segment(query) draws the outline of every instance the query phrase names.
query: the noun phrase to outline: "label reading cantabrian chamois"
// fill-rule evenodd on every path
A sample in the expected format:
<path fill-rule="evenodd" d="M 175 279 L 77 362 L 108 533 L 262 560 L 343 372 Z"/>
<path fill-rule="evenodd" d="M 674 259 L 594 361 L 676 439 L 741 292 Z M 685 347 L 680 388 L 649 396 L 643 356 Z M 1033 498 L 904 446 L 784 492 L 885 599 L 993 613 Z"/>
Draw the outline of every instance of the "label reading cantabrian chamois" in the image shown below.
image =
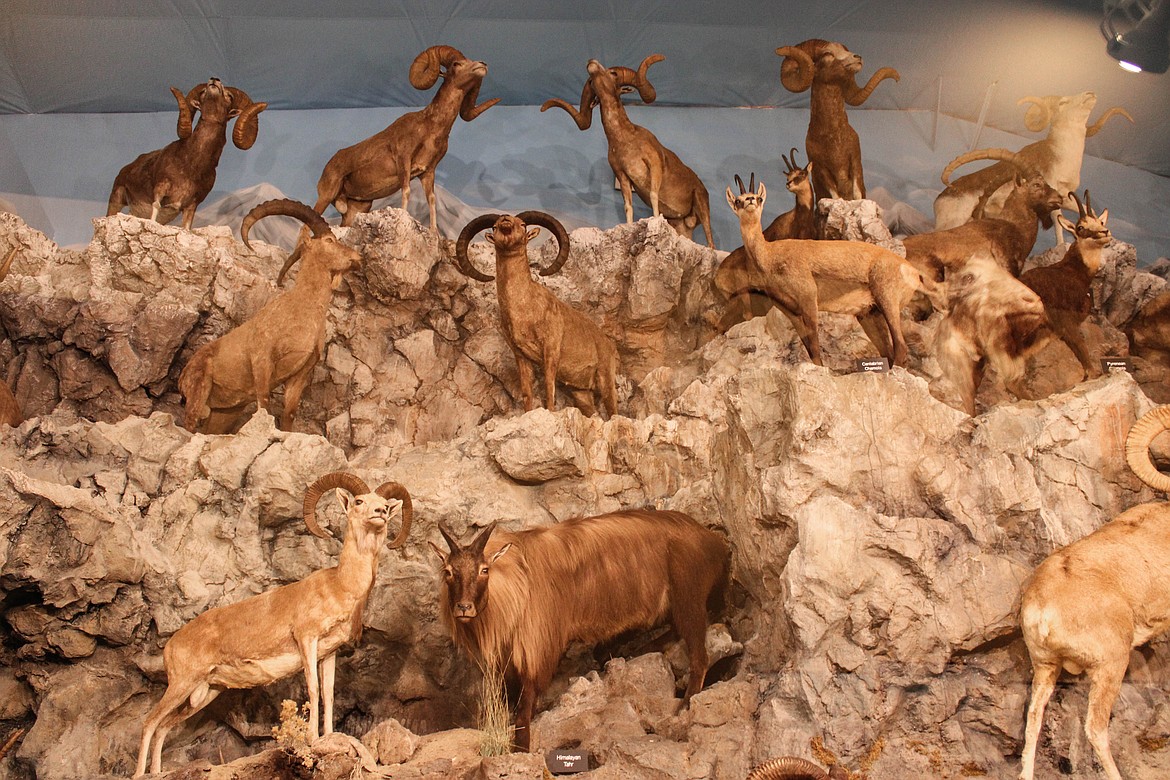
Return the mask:
<path fill-rule="evenodd" d="M 859 359 L 855 361 L 855 371 L 865 373 L 884 373 L 890 371 L 890 365 L 888 359 L 883 356 L 878 358 L 871 358 Z"/>
<path fill-rule="evenodd" d="M 588 753 L 577 749 L 559 749 L 550 751 L 546 755 L 546 764 L 550 772 L 554 774 L 569 774 L 587 771 L 590 769 Z"/>

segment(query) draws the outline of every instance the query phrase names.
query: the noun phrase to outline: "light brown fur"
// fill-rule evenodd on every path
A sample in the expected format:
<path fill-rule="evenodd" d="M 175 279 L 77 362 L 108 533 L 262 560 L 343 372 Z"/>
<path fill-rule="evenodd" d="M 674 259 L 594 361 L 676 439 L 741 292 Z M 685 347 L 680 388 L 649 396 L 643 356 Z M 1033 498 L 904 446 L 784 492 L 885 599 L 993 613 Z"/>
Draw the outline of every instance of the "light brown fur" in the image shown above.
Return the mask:
<path fill-rule="evenodd" d="M 1029 356 L 1039 351 L 1054 336 L 1043 305 L 1038 295 L 985 254 L 972 257 L 948 282 L 948 310 L 937 330 L 936 353 L 943 375 L 959 390 L 964 410 L 971 415 L 975 414 L 975 397 L 988 362 L 995 368 L 1007 389 L 1019 397 L 1025 396 L 1022 381 Z"/>
<path fill-rule="evenodd" d="M 201 346 L 184 367 L 177 382 L 185 400 L 184 428 L 207 433 L 229 433 L 244 410 L 255 400 L 259 407 L 267 410 L 273 389 L 284 384 L 284 405 L 280 421 L 281 429 L 290 430 L 300 400 L 325 345 L 325 322 L 333 292 L 340 285 L 342 274 L 360 265 L 360 253 L 340 243 L 320 216 L 296 201 L 280 200 L 259 204 L 245 219 L 241 232 L 247 244 L 247 230 L 257 214 L 281 214 L 315 220 L 317 236 L 302 242 L 286 264 L 281 276 L 297 258 L 304 258 L 293 288 L 271 300 L 247 321 L 217 339 Z"/>
<path fill-rule="evenodd" d="M 1062 670 L 1087 675 L 1090 685 L 1084 730 L 1108 779 L 1122 780 L 1109 748 L 1108 728 L 1112 707 L 1119 693 L 1132 649 L 1170 630 L 1170 589 L 1165 576 L 1170 567 L 1170 503 L 1151 503 L 1133 507 L 1085 537 L 1057 551 L 1043 561 L 1022 588 L 1020 623 L 1033 667 L 1032 695 L 1028 709 L 1020 780 L 1033 780 L 1035 756 L 1045 708 Z M 1126 443 L 1127 461 L 1142 480 L 1159 491 L 1170 489 L 1170 478 L 1158 473 L 1150 460 L 1149 444 L 1170 425 L 1170 406 L 1154 408 L 1133 426 Z"/>
<path fill-rule="evenodd" d="M 374 201 L 402 191 L 402 209 L 408 209 L 411 178 L 420 179 L 428 204 L 431 229 L 437 231 L 437 223 L 434 181 L 436 168 L 448 149 L 449 136 L 456 118 L 460 117 L 469 122 L 500 101 L 497 97 L 476 106 L 477 96 L 488 67 L 482 62 L 471 60 L 451 46 L 433 46 L 418 55 L 411 67 L 410 81 L 417 89 L 428 89 L 442 76 L 443 82 L 428 106 L 419 111 L 406 114 L 373 136 L 336 152 L 327 163 L 317 185 L 318 199 L 314 208 L 321 215 L 331 203 L 341 215 L 343 226 L 351 225 L 357 214 L 369 212 Z"/>
<path fill-rule="evenodd" d="M 760 225 L 760 214 L 766 198 L 766 189 L 762 181 L 756 192 L 734 196 L 729 187 L 726 192 L 728 203 L 739 219 L 742 237 L 750 260 L 749 281 L 751 287 L 772 299 L 791 320 L 814 363 L 823 365 L 818 332 L 818 312 L 822 310 L 855 316 L 878 351 L 895 365 L 906 365 L 908 354 L 901 328 L 900 311 L 923 286 L 920 274 L 902 258 L 887 249 L 868 243 L 852 241 L 788 240 L 766 241 Z"/>
<path fill-rule="evenodd" d="M 494 278 L 472 268 L 467 257 L 467 246 L 474 235 L 490 224 L 493 230 L 486 235 L 495 248 L 497 273 L 495 277 L 502 332 L 516 359 L 519 376 L 520 392 L 526 410 L 533 410 L 537 404 L 533 389 L 535 367 L 539 365 L 543 374 L 545 407 L 555 410 L 556 382 L 567 387 L 577 406 L 587 415 L 595 413 L 594 394 L 599 394 L 608 415 L 616 414 L 616 379 L 618 356 L 615 344 L 593 321 L 555 296 L 549 289 L 531 278 L 527 250 L 527 243 L 539 233 L 539 227 L 527 228 L 526 219 L 553 231 L 559 243 L 558 257 L 541 275 L 548 275 L 560 269 L 569 252 L 569 237 L 558 221 L 540 212 L 525 212 L 518 216 L 483 215 L 464 227 L 457 243 L 456 255 L 461 271 L 480 281 L 490 281 Z"/>
<path fill-rule="evenodd" d="M 663 216 L 680 235 L 690 239 L 696 226 L 702 225 L 708 246 L 714 246 L 709 213 L 709 196 L 699 177 L 647 129 L 631 123 L 619 96 L 631 88 L 637 88 L 647 104 L 655 99 L 655 93 L 645 76 L 646 68 L 665 58 L 658 54 L 647 57 L 637 71 L 627 68 L 607 68 L 594 58 L 586 64 L 589 77 L 583 90 L 581 106 L 578 111 L 565 101 L 557 99 L 548 100 L 541 107 L 542 112 L 553 106 L 565 109 L 583 131 L 589 127 L 594 103 L 599 105 L 603 127 L 608 141 L 608 159 L 622 193 L 627 224 L 633 222 L 632 190 L 650 207 L 654 216 Z"/>
<path fill-rule="evenodd" d="M 749 260 L 746 248 L 741 246 L 729 253 L 720 264 L 714 276 L 715 284 L 722 294 L 731 300 L 717 326 L 720 333 L 741 321 L 766 312 L 773 305 L 769 299 L 754 295 L 750 291 Z M 815 201 L 811 177 L 812 161 L 802 168 L 795 165 L 795 147 L 792 151 L 792 159 L 786 158 L 786 189 L 795 196 L 795 206 L 790 210 L 778 216 L 762 231 L 766 240 L 773 241 L 784 239 L 817 239 L 818 235 L 814 211 Z"/>
<path fill-rule="evenodd" d="M 163 742 L 171 729 L 207 706 L 225 689 L 258 687 L 303 670 L 310 702 L 309 733 L 314 740 L 318 735 L 318 702 L 324 704 L 323 721 L 325 734 L 333 732 L 333 694 L 336 653 L 340 647 L 361 637 L 362 614 L 377 571 L 377 565 L 392 515 L 401 512 L 403 527 L 392 545 L 404 546 L 412 519 L 410 496 L 400 484 L 387 482 L 372 492 L 353 475 L 335 473 L 321 478 L 306 491 L 304 517 L 311 531 L 324 536 L 312 514 L 323 491 L 336 487 L 354 492 L 352 500 L 339 488 L 337 496 L 347 517 L 347 534 L 336 566 L 314 572 L 304 579 L 231 604 L 209 609 L 188 622 L 169 639 L 163 652 L 169 687 L 145 720 L 135 777 L 145 773 L 149 757 L 152 773 L 160 773 Z"/>
<path fill-rule="evenodd" d="M 594 643 L 615 637 L 626 630 L 652 626 L 668 618 L 687 645 L 690 658 L 690 675 L 684 701 L 702 689 L 707 667 L 705 640 L 708 601 L 726 582 L 730 557 L 724 539 L 681 512 L 634 510 L 572 520 L 515 533 L 493 532 L 494 522 L 464 548 L 440 525 L 451 552 L 434 549 L 444 560 L 443 581 L 440 587 L 440 612 L 456 643 L 484 663 L 505 667 L 521 681 L 521 694 L 516 716 L 515 746 L 519 750 L 530 749 L 530 723 L 538 697 L 551 680 L 570 641 Z"/>

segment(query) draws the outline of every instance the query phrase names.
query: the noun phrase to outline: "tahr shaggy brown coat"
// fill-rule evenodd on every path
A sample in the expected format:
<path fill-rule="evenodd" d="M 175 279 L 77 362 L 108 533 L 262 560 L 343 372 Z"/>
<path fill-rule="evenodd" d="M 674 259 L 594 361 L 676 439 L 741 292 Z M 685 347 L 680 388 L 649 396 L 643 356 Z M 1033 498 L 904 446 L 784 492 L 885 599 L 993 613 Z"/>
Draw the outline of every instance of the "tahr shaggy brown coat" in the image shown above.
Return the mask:
<path fill-rule="evenodd" d="M 668 618 L 689 649 L 690 671 L 684 702 L 702 688 L 709 663 L 705 645 L 709 597 L 723 589 L 729 570 L 729 550 L 723 538 L 684 513 L 646 509 L 569 520 L 550 526 L 515 532 L 495 532 L 495 522 L 479 533 L 465 548 L 443 526 L 439 528 L 452 552 L 433 547 L 444 558 L 439 609 L 456 642 L 482 663 L 502 668 L 521 683 L 514 738 L 515 749 L 526 751 L 530 746 L 530 724 L 537 700 L 552 678 L 570 641 L 598 643 L 628 630 L 652 626 Z"/>

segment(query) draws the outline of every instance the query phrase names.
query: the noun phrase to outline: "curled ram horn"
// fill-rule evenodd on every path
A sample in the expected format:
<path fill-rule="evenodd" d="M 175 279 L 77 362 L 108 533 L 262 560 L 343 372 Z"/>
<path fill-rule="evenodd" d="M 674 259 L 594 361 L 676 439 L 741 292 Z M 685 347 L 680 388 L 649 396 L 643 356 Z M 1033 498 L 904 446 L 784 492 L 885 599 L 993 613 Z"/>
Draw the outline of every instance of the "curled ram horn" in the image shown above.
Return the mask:
<path fill-rule="evenodd" d="M 950 176 L 961 166 L 971 162 L 982 160 L 993 160 L 1009 162 L 1019 167 L 1017 153 L 1004 148 L 987 148 L 966 153 L 955 158 L 949 163 L 941 174 L 941 178 L 944 185 L 950 185 Z"/>
<path fill-rule="evenodd" d="M 192 133 L 195 112 L 201 99 L 206 84 L 201 84 L 192 88 L 185 96 L 176 86 L 170 88 L 178 103 L 179 109 L 179 116 L 177 122 L 177 136 L 181 139 L 187 138 Z"/>
<path fill-rule="evenodd" d="M 309 228 L 314 239 L 331 233 L 331 228 L 323 217 L 306 204 L 290 199 L 273 199 L 262 203 L 252 208 L 244 218 L 241 227 L 241 236 L 245 245 L 250 249 L 249 232 L 254 223 L 268 216 L 288 216 L 297 219 Z M 281 287 L 286 274 L 301 256 L 301 244 L 296 249 L 289 255 L 279 274 L 277 284 Z"/>
<path fill-rule="evenodd" d="M 1115 116 L 1122 116 L 1132 123 L 1136 120 L 1123 108 L 1119 107 L 1114 107 L 1109 109 L 1094 123 L 1086 128 L 1086 137 L 1093 137 L 1102 129 L 1109 119 Z"/>
<path fill-rule="evenodd" d="M 900 73 L 893 68 L 883 67 L 876 71 L 870 78 L 865 87 L 858 87 L 855 82 L 852 89 L 845 96 L 845 101 L 848 105 L 856 107 L 862 105 L 870 96 L 874 90 L 883 80 L 891 79 L 896 82 L 900 80 Z"/>
<path fill-rule="evenodd" d="M 421 52 L 414 60 L 409 71 L 409 81 L 416 89 L 423 90 L 428 89 L 434 85 L 438 79 L 452 63 L 459 59 L 465 59 L 464 55 L 457 49 L 451 46 L 443 45 L 434 45 Z"/>
<path fill-rule="evenodd" d="M 482 231 L 492 226 L 501 215 L 497 214 L 485 214 L 472 219 L 462 230 L 456 242 L 455 255 L 457 265 L 464 274 L 478 281 L 485 282 L 493 281 L 495 277 L 479 271 L 470 261 L 468 255 L 468 247 L 472 239 Z"/>
<path fill-rule="evenodd" d="M 400 548 L 404 546 L 408 538 L 413 516 L 413 507 L 411 497 L 407 489 L 398 482 L 389 481 L 380 485 L 374 492 L 386 500 L 395 499 L 401 501 L 402 525 L 399 533 L 388 545 L 390 549 Z"/>
<path fill-rule="evenodd" d="M 775 49 L 776 54 L 784 58 L 781 68 L 781 83 L 789 91 L 798 93 L 808 90 L 812 85 L 814 73 L 814 58 L 817 54 L 820 47 L 828 42 L 820 39 L 810 39 L 794 46 L 785 46 Z"/>
<path fill-rule="evenodd" d="M 322 529 L 316 518 L 316 507 L 321 497 L 326 491 L 337 488 L 345 489 L 353 495 L 362 495 L 370 492 L 369 488 L 364 481 L 355 475 L 344 472 L 332 472 L 319 478 L 306 489 L 303 502 L 302 511 L 304 521 L 309 531 L 320 538 L 333 538 L 331 534 Z"/>
<path fill-rule="evenodd" d="M 239 111 L 233 131 L 232 138 L 236 147 L 242 150 L 250 149 L 255 143 L 258 133 L 258 114 L 267 108 L 267 102 L 255 103 L 243 90 L 233 87 L 227 87 L 226 91 L 231 95 L 233 109 Z"/>
<path fill-rule="evenodd" d="M 1170 477 L 1162 473 L 1156 468 L 1150 455 L 1149 448 L 1154 439 L 1170 428 L 1170 405 L 1162 405 L 1151 410 L 1144 415 L 1133 425 L 1126 439 L 1125 450 L 1127 463 L 1140 480 L 1153 489 L 1162 492 L 1170 492 Z"/>
<path fill-rule="evenodd" d="M 516 216 L 527 225 L 535 225 L 547 229 L 551 232 L 558 243 L 558 253 L 548 266 L 538 272 L 542 276 L 549 276 L 559 271 L 568 258 L 570 247 L 570 241 L 566 230 L 561 222 L 551 215 L 541 211 L 523 211 Z"/>
<path fill-rule="evenodd" d="M 580 104 L 580 109 L 576 109 L 566 101 L 556 98 L 545 101 L 539 109 L 543 112 L 552 107 L 560 107 L 568 113 L 580 130 L 584 131 L 590 128 L 592 119 L 593 109 L 598 103 L 591 79 L 587 78 L 582 89 Z"/>

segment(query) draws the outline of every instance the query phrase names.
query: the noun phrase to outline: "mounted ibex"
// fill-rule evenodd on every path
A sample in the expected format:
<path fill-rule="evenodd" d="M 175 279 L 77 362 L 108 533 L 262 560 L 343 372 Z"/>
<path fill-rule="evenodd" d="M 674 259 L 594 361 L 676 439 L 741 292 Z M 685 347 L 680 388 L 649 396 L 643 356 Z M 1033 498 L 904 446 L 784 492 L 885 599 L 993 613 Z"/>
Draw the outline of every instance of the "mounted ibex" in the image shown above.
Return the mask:
<path fill-rule="evenodd" d="M 336 566 L 315 572 L 306 578 L 229 605 L 209 609 L 176 631 L 162 651 L 168 680 L 167 691 L 146 717 L 135 776 L 145 774 L 149 755 L 152 774 L 161 772 L 162 745 L 169 731 L 205 707 L 225 689 L 258 687 L 303 670 L 309 695 L 309 734 L 313 740 L 319 735 L 318 702 L 322 703 L 324 734 L 332 733 L 336 652 L 345 644 L 360 640 L 364 608 L 377 573 L 378 560 L 394 515 L 401 514 L 401 530 L 390 544 L 391 550 L 405 546 L 412 522 L 412 502 L 407 489 L 395 482 L 386 482 L 372 492 L 362 480 L 352 474 L 337 472 L 322 476 L 306 490 L 302 513 L 308 530 L 320 538 L 331 538 L 316 521 L 316 506 L 325 491 L 337 488 L 338 499 L 347 517 L 347 532 Z"/>
<path fill-rule="evenodd" d="M 1065 96 L 1025 97 L 1018 104 L 1032 103 L 1025 116 L 1025 126 L 1035 133 L 1050 127 L 1048 136 L 1013 152 L 999 148 L 978 150 L 961 155 L 950 162 L 942 174 L 942 183 L 947 187 L 933 202 L 937 229 L 942 230 L 962 224 L 974 218 L 997 216 L 1007 194 L 1004 186 L 1014 177 L 1016 167 L 1027 167 L 1039 171 L 1049 185 L 1066 198 L 1062 207 L 1073 209 L 1072 199 L 1067 196 L 1078 188 L 1086 138 L 1095 135 L 1112 116 L 1123 116 L 1133 123 L 1133 119 L 1124 108 L 1110 108 L 1094 125 L 1086 126 L 1097 99 L 1093 92 L 1085 92 L 1077 95 Z M 949 177 L 960 166 L 979 160 L 1003 160 L 951 182 Z"/>
<path fill-rule="evenodd" d="M 887 67 L 879 69 L 869 80 L 865 87 L 859 87 L 855 79 L 862 67 L 862 58 L 841 44 L 818 39 L 810 39 L 796 45 L 777 48 L 776 53 L 784 58 L 781 70 L 781 82 L 787 90 L 798 93 L 811 89 L 809 126 L 806 138 L 806 154 L 814 166 L 813 181 L 817 197 L 860 199 L 866 196 L 859 137 L 849 123 L 845 106 L 859 106 L 865 102 L 879 83 L 885 79 L 900 80 L 897 70 Z"/>
<path fill-rule="evenodd" d="M 616 377 L 618 357 L 615 345 L 589 318 L 556 297 L 549 289 L 531 278 L 527 246 L 542 226 L 552 232 L 558 244 L 558 255 L 540 274 L 545 277 L 559 271 L 568 257 L 570 246 L 569 238 L 562 224 L 550 215 L 537 211 L 526 211 L 516 216 L 491 214 L 479 216 L 464 227 L 456 243 L 456 259 L 461 272 L 480 282 L 496 281 L 502 332 L 516 358 L 522 399 L 527 411 L 537 406 L 533 391 L 534 366 L 541 365 L 545 389 L 545 405 L 550 410 L 555 409 L 555 385 L 558 380 L 566 386 L 576 405 L 587 415 L 595 413 L 594 392 L 599 393 L 609 417 L 616 413 Z M 485 275 L 473 266 L 468 257 L 468 246 L 476 234 L 490 227 L 487 239 L 495 248 L 497 276 Z"/>
<path fill-rule="evenodd" d="M 23 412 L 14 394 L 5 382 L 0 381 L 0 425 L 5 424 L 15 427 L 21 424 L 24 419 Z M 7 276 L 18 249 L 14 247 L 0 264 L 0 283 Z"/>
<path fill-rule="evenodd" d="M 258 204 L 244 217 L 240 234 L 247 247 L 250 227 L 261 218 L 276 215 L 289 216 L 302 221 L 312 232 L 312 238 L 302 242 L 288 258 L 278 276 L 278 286 L 291 266 L 301 257 L 305 258 L 292 289 L 277 296 L 243 324 L 197 350 L 183 369 L 177 384 L 185 399 L 184 425 L 188 430 L 209 433 L 227 433 L 251 401 L 267 410 L 272 390 L 284 384 L 284 404 L 279 426 L 289 431 L 303 393 L 324 348 L 326 318 L 334 291 L 340 286 L 342 274 L 360 265 L 360 253 L 338 242 L 324 218 L 306 205 L 293 200 L 277 199 Z"/>
<path fill-rule="evenodd" d="M 498 97 L 476 105 L 481 84 L 487 72 L 487 64 L 467 58 L 452 46 L 438 45 L 428 48 L 416 57 L 409 71 L 409 82 L 418 90 L 430 89 L 441 77 L 443 81 L 428 107 L 403 115 L 376 135 L 336 152 L 326 165 L 317 185 L 318 199 L 313 209 L 321 215 L 331 203 L 342 216 L 342 225 L 350 225 L 357 214 L 369 212 L 374 201 L 402 191 L 402 209 L 408 209 L 411 178 L 420 179 L 428 203 L 431 229 L 437 232 L 437 222 L 434 183 L 436 167 L 448 150 L 449 136 L 457 116 L 468 123 L 498 102 Z"/>
<path fill-rule="evenodd" d="M 1043 561 L 1022 588 L 1020 622 L 1033 669 L 1031 700 L 1028 708 L 1020 780 L 1033 780 L 1037 745 L 1045 708 L 1063 668 L 1073 674 L 1085 673 L 1090 681 L 1084 731 L 1107 778 L 1117 780 L 1122 778 L 1111 755 L 1108 732 L 1110 716 L 1129 663 L 1132 649 L 1165 633 L 1170 626 L 1170 586 L 1165 575 L 1170 569 L 1170 504 L 1161 502 L 1136 505 L 1083 538 L 1055 552 Z M 1125 445 L 1127 462 L 1139 479 L 1158 492 L 1170 492 L 1170 478 L 1158 472 L 1150 459 L 1149 446 L 1158 435 L 1170 428 L 1170 406 L 1157 406 L 1132 426 Z"/>
<path fill-rule="evenodd" d="M 767 241 L 786 239 L 816 239 L 818 235 L 814 209 L 815 199 L 810 174 L 814 164 L 810 161 L 803 169 L 796 164 L 796 148 L 792 148 L 789 156 L 782 155 L 786 170 L 786 189 L 795 195 L 796 202 L 794 208 L 776 217 L 762 233 Z M 729 253 L 720 264 L 714 276 L 715 285 L 730 301 L 717 326 L 719 332 L 724 332 L 733 325 L 758 313 L 765 313 L 772 305 L 769 299 L 751 295 L 750 291 L 749 262 L 746 248 L 741 246 Z M 753 308 L 757 301 L 762 301 L 761 312 L 756 312 Z"/>
<path fill-rule="evenodd" d="M 666 58 L 660 54 L 647 56 L 636 71 L 625 67 L 607 68 L 594 58 L 587 63 L 588 79 L 583 87 L 579 111 L 561 99 L 550 99 L 542 105 L 541 112 L 556 105 L 568 112 L 579 128 L 586 131 L 591 125 L 593 107 L 599 105 L 603 127 L 608 141 L 608 159 L 622 192 L 627 224 L 633 222 L 632 188 L 650 208 L 654 216 L 663 216 L 680 235 L 690 238 L 696 226 L 702 225 L 708 246 L 714 246 L 710 222 L 708 192 L 698 176 L 648 130 L 631 122 L 621 102 L 621 94 L 636 90 L 646 104 L 656 100 L 656 91 L 645 75 L 649 66 Z"/>
<path fill-rule="evenodd" d="M 121 169 L 115 180 L 109 199 L 107 217 L 116 214 L 129 205 L 131 215 L 167 224 L 182 212 L 182 228 L 191 229 L 197 208 L 214 187 L 217 165 L 226 142 L 226 127 L 231 118 L 237 118 L 232 135 L 234 144 L 243 151 L 251 148 L 258 135 L 258 114 L 267 107 L 267 103 L 254 103 L 244 91 L 223 85 L 219 79 L 211 78 L 207 83 L 196 86 L 185 96 L 175 87 L 170 88 L 179 103 L 178 139 L 162 149 L 143 154 Z M 198 110 L 200 118 L 192 130 L 193 115 Z"/>
<path fill-rule="evenodd" d="M 443 562 L 439 610 L 457 645 L 469 651 L 481 663 L 505 670 L 518 677 L 521 686 L 513 740 L 516 750 L 527 751 L 531 746 L 530 724 L 539 695 L 548 686 L 570 641 L 597 643 L 632 629 L 650 627 L 669 618 L 676 632 L 686 644 L 691 664 L 683 705 L 703 687 L 708 663 L 705 641 L 709 599 L 721 593 L 729 575 L 729 550 L 723 537 L 684 514 L 672 511 L 630 510 L 510 533 L 495 531 L 494 521 L 464 547 L 440 522 L 439 529 L 451 552 L 430 543 Z"/>
<path fill-rule="evenodd" d="M 1032 269 L 1020 276 L 1020 280 L 1040 296 L 1047 316 L 1055 332 L 1071 349 L 1082 366 L 1084 380 L 1100 372 L 1100 368 L 1092 363 L 1080 326 L 1093 310 L 1092 281 L 1101 263 L 1101 250 L 1113 240 L 1107 224 L 1108 208 L 1098 216 L 1093 210 L 1087 188 L 1083 205 L 1075 193 L 1071 194 L 1078 207 L 1079 217 L 1075 225 L 1059 214 L 1057 219 L 1075 238 L 1061 260 L 1051 265 Z"/>

